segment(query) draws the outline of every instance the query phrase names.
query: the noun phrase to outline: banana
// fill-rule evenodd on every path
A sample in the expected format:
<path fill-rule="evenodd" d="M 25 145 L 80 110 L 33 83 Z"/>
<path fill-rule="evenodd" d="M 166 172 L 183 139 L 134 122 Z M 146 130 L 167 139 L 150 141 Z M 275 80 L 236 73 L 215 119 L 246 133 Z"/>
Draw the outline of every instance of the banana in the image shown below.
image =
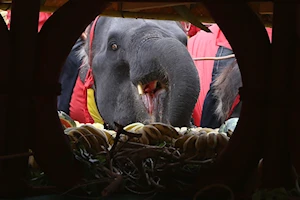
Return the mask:
<path fill-rule="evenodd" d="M 192 152 L 196 153 L 195 143 L 198 138 L 198 136 L 196 135 L 192 135 L 184 142 L 183 147 L 183 152 L 187 153 L 191 153 Z"/>
<path fill-rule="evenodd" d="M 175 129 L 175 128 L 170 125 L 158 122 L 153 123 L 149 124 L 155 127 L 160 131 L 162 135 L 166 135 L 172 138 L 176 139 L 180 137 L 180 135 Z"/>
<path fill-rule="evenodd" d="M 198 133 L 200 135 L 204 134 L 205 135 L 208 133 L 204 130 L 199 130 Z"/>
<path fill-rule="evenodd" d="M 67 129 L 64 130 L 64 132 L 68 137 L 70 141 L 70 144 L 72 149 L 76 149 L 76 145 L 79 141 L 76 137 L 71 134 L 69 134 L 70 131 L 74 129 L 75 128 L 67 128 L 70 130 L 66 131 Z"/>
<path fill-rule="evenodd" d="M 187 133 L 194 135 L 199 135 L 199 132 L 198 132 L 193 129 L 189 129 L 188 128 Z"/>
<path fill-rule="evenodd" d="M 154 144 L 159 141 L 162 140 L 162 135 L 161 133 L 155 126 L 151 125 L 145 125 L 143 128 L 143 130 L 148 137 L 149 139 L 150 144 Z"/>
<path fill-rule="evenodd" d="M 140 143 L 148 145 L 149 144 L 149 140 L 146 134 L 147 133 L 142 133 L 142 135 L 139 139 L 138 137 L 138 142 L 140 142 Z"/>
<path fill-rule="evenodd" d="M 139 140 L 139 139 L 142 135 L 143 137 L 144 132 L 141 126 L 140 128 L 139 128 L 136 130 L 132 131 L 133 129 L 130 130 L 130 133 L 135 134 L 133 135 L 137 135 L 135 137 L 131 137 L 127 136 L 127 138 L 128 138 L 130 142 L 137 142 L 138 144 Z"/>
<path fill-rule="evenodd" d="M 187 132 L 188 128 L 186 127 L 181 127 L 179 132 L 177 132 L 181 135 L 183 135 Z"/>
<path fill-rule="evenodd" d="M 205 158 L 207 149 L 208 149 L 207 146 L 208 146 L 207 143 L 207 134 L 200 134 L 202 135 L 198 135 L 198 137 L 195 143 L 195 146 L 198 153 L 200 159 Z"/>
<path fill-rule="evenodd" d="M 214 131 L 211 131 L 207 133 L 207 147 L 205 151 L 205 157 L 206 159 L 211 158 L 213 158 L 214 157 L 216 153 L 217 141 L 217 135 L 218 133 Z"/>
<path fill-rule="evenodd" d="M 199 132 L 202 130 L 202 127 L 195 127 L 197 128 L 192 128 L 194 131 Z"/>
<path fill-rule="evenodd" d="M 192 136 L 192 134 L 186 134 L 176 139 L 174 145 L 175 148 L 183 149 L 183 146 L 185 142 L 188 138 Z"/>
<path fill-rule="evenodd" d="M 110 145 L 113 144 L 114 140 L 110 138 L 110 139 L 108 138 L 106 133 L 105 133 L 104 129 L 102 130 L 99 129 L 97 133 L 99 134 L 95 135 L 97 139 L 100 144 L 101 146 L 102 144 L 105 148 L 109 148 Z"/>
<path fill-rule="evenodd" d="M 215 149 L 215 148 L 217 145 L 217 133 L 213 131 L 212 131 L 208 133 L 207 134 L 207 143 L 209 148 L 214 149 Z"/>
<path fill-rule="evenodd" d="M 82 134 L 76 127 L 76 129 L 70 130 L 68 133 L 69 136 L 71 136 L 71 140 L 72 140 L 76 143 L 80 142 L 78 141 L 82 142 L 82 144 L 86 147 L 91 148 L 91 145 L 89 141 L 85 136 L 86 135 Z M 82 137 L 82 141 L 81 139 Z"/>
<path fill-rule="evenodd" d="M 64 132 L 66 135 L 70 135 L 68 133 L 72 130 L 74 130 L 78 127 L 70 127 L 65 129 L 64 128 Z"/>
<path fill-rule="evenodd" d="M 83 128 L 88 130 L 93 134 L 99 134 L 99 129 L 95 128 L 93 125 L 89 124 L 85 124 L 81 125 L 81 126 L 77 128 L 79 130 Z"/>
<path fill-rule="evenodd" d="M 104 129 L 100 131 L 104 132 L 107 137 L 108 141 L 110 145 L 113 145 L 115 137 L 116 137 L 116 132 L 112 130 L 110 130 Z"/>
<path fill-rule="evenodd" d="M 197 141 L 195 143 L 196 150 L 199 152 L 204 152 L 207 147 L 207 134 L 200 134 L 202 135 L 198 135 Z"/>
<path fill-rule="evenodd" d="M 82 126 L 81 125 L 81 123 L 75 120 L 76 127 Z"/>
<path fill-rule="evenodd" d="M 124 127 L 123 129 L 126 131 L 134 132 L 143 127 L 144 125 L 144 124 L 139 122 L 135 122 L 135 123 L 130 124 Z"/>
<path fill-rule="evenodd" d="M 204 132 L 208 133 L 212 131 L 214 131 L 214 129 L 205 127 L 206 128 L 202 128 L 201 131 L 206 131 Z"/>
<path fill-rule="evenodd" d="M 143 128 L 144 125 L 139 125 L 141 126 L 136 126 L 130 130 L 128 131 L 135 133 L 139 131 L 139 130 Z"/>
<path fill-rule="evenodd" d="M 173 138 L 166 135 L 162 135 L 161 139 L 162 138 L 161 140 L 166 142 L 169 143 L 173 143 Z"/>
<path fill-rule="evenodd" d="M 129 139 L 130 142 L 134 142 L 139 143 L 140 142 L 139 138 L 135 137 Z"/>
<path fill-rule="evenodd" d="M 226 146 L 229 140 L 229 137 L 224 133 L 218 133 L 217 136 L 217 144 L 218 142 L 216 150 L 217 154 L 219 154 Z"/>
<path fill-rule="evenodd" d="M 111 145 L 114 143 L 114 139 L 116 135 L 116 132 L 112 130 L 108 130 L 103 128 L 101 128 L 101 126 L 93 124 L 87 124 L 80 126 L 86 128 L 94 134 L 98 136 L 102 137 L 103 140 L 105 140 L 105 142 Z M 97 123 L 95 124 L 99 124 L 101 125 L 103 124 Z M 98 127 L 100 128 L 97 128 Z"/>
<path fill-rule="evenodd" d="M 90 147 L 88 147 L 96 152 L 96 153 L 102 151 L 101 145 L 105 146 L 106 148 L 108 147 L 108 143 L 106 143 L 106 141 L 101 138 L 101 140 L 99 137 L 95 136 L 95 134 L 90 131 L 88 131 L 90 130 L 84 127 L 84 126 L 88 126 L 86 125 L 79 127 L 78 128 L 77 130 L 81 132 L 88 140 L 90 144 Z"/>
<path fill-rule="evenodd" d="M 86 129 L 92 133 L 90 134 L 93 134 L 95 138 L 98 142 L 100 145 L 104 145 L 107 149 L 108 147 L 109 142 L 107 136 L 104 131 L 96 128 L 92 125 L 85 124 L 78 128 L 79 130 L 83 128 L 84 129 Z"/>
<path fill-rule="evenodd" d="M 95 128 L 103 130 L 104 129 L 104 125 L 100 123 L 94 123 L 91 125 L 95 127 Z"/>

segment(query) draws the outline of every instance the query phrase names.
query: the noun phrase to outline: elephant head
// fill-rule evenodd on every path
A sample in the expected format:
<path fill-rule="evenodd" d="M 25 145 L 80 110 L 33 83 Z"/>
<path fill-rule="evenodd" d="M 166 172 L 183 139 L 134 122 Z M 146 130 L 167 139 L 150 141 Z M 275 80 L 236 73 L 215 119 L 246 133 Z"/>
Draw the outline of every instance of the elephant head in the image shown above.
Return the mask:
<path fill-rule="evenodd" d="M 114 128 L 114 122 L 125 125 L 135 122 L 149 123 L 152 122 L 161 122 L 177 126 L 190 126 L 191 116 L 198 97 L 200 88 L 198 74 L 193 61 L 186 48 L 187 36 L 177 22 L 169 21 L 100 17 L 97 21 L 94 30 L 89 30 L 87 36 L 87 41 L 80 53 L 84 58 L 85 62 L 79 74 L 82 80 L 84 78 L 88 68 L 92 68 L 94 79 L 95 98 L 98 110 L 105 122 Z M 91 39 L 92 31 L 94 36 Z"/>

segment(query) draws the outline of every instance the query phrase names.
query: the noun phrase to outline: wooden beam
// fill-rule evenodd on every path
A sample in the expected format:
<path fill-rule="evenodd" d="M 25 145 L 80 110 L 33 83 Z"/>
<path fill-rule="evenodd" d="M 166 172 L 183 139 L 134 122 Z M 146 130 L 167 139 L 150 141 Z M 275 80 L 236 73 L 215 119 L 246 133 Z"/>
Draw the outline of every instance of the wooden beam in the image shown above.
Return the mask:
<path fill-rule="evenodd" d="M 10 59 L 9 73 L 3 75 L 10 81 L 2 84 L 1 82 L 3 95 L 1 97 L 2 99 L 7 101 L 0 106 L 9 108 L 9 112 L 0 114 L 7 116 L 4 122 L 1 121 L 1 127 L 5 127 L 5 132 L 1 132 L 4 136 L 4 156 L 17 155 L 25 155 L 17 158 L 1 160 L 0 164 L 1 168 L 0 173 L 0 191 L 1 197 L 5 196 L 8 197 L 23 196 L 27 192 L 27 187 L 24 181 L 23 181 L 27 176 L 28 158 L 25 154 L 29 152 L 29 144 L 32 139 L 32 133 L 38 130 L 28 125 L 34 122 L 35 115 L 33 111 L 34 109 L 32 98 L 33 85 L 33 72 L 36 66 L 37 40 L 37 29 L 40 4 L 40 0 L 33 0 L 29 2 L 14 0 L 12 3 L 10 38 L 11 56 L 4 59 Z M 20 119 L 16 127 L 16 118 Z"/>
<path fill-rule="evenodd" d="M 125 2 L 114 2 L 101 13 L 101 16 L 119 17 L 132 18 L 138 18 L 151 19 L 166 20 L 189 21 L 183 17 L 176 12 L 172 7 L 178 5 L 185 5 L 190 8 L 191 13 L 196 17 L 198 21 L 205 23 L 214 23 L 214 20 L 209 13 L 205 7 L 202 3 L 188 2 L 129 2 L 123 1 Z M 252 2 L 248 4 L 250 4 L 253 10 L 257 13 L 271 14 L 273 7 L 272 8 L 273 2 Z M 41 5 L 41 11 L 48 12 L 54 12 L 59 8 L 53 3 L 51 4 L 46 2 L 46 5 Z M 265 16 L 261 16 L 261 21 L 268 27 L 272 27 L 272 17 L 263 15 Z M 9 9 L 9 4 L 0 3 L 0 9 L 4 10 Z"/>
<path fill-rule="evenodd" d="M 285 95 L 280 95 L 285 103 L 286 112 L 284 116 L 287 122 L 285 128 L 277 131 L 281 134 L 281 139 L 288 137 L 288 142 L 289 156 L 291 157 L 293 166 L 298 174 L 300 174 L 300 158 L 299 160 L 300 147 L 299 143 L 300 139 L 300 135 L 298 130 L 299 124 L 299 119 L 300 105 L 297 99 L 300 94 L 299 86 L 300 82 L 299 76 L 300 70 L 300 64 L 299 60 L 300 50 L 300 2 L 295 0 L 294 2 L 287 3 L 283 1 L 276 3 L 274 19 L 275 20 L 274 29 L 274 52 L 274 63 L 287 71 L 285 75 L 287 82 L 286 87 L 282 94 L 287 94 Z M 289 31 L 285 31 L 288 27 Z M 284 74 L 280 75 L 284 77 Z"/>
<path fill-rule="evenodd" d="M 140 11 L 145 12 L 145 10 L 156 9 L 170 7 L 178 5 L 187 5 L 188 7 L 192 5 L 195 6 L 203 6 L 197 2 L 165 2 L 129 2 L 123 1 L 125 2 L 114 2 L 103 12 L 110 11 L 125 11 L 136 12 Z M 272 14 L 273 12 L 273 3 L 271 2 L 254 2 L 250 1 L 249 3 L 256 12 L 262 14 Z M 53 12 L 59 8 L 61 4 L 47 3 L 43 5 L 41 5 L 41 11 L 49 12 Z M 11 6 L 10 1 L 0 1 L 0 9 L 4 10 L 8 10 Z"/>
<path fill-rule="evenodd" d="M 38 35 L 39 52 L 38 63 L 38 67 L 35 72 L 36 87 L 52 89 L 52 92 L 45 89 L 41 91 L 48 92 L 34 97 L 36 107 L 35 108 L 36 116 L 35 126 L 36 130 L 43 130 L 35 135 L 35 140 L 32 144 L 32 148 L 37 162 L 41 168 L 47 175 L 52 182 L 61 189 L 65 190 L 73 187 L 83 180 L 83 170 L 79 162 L 75 159 L 67 136 L 64 134 L 62 126 L 57 113 L 57 98 L 58 93 L 54 90 L 58 84 L 61 69 L 72 47 L 85 29 L 89 24 L 100 13 L 106 8 L 107 4 L 104 2 L 96 0 L 79 0 L 75 1 L 69 1 L 57 10 L 44 24 Z M 74 21 L 77 23 L 69 23 Z"/>
<path fill-rule="evenodd" d="M 263 14 L 273 14 L 273 2 L 261 2 L 259 5 L 259 9 L 258 13 Z"/>
<path fill-rule="evenodd" d="M 250 2 L 248 3 L 255 12 L 261 14 L 273 14 L 273 2 Z"/>
<path fill-rule="evenodd" d="M 157 13 L 139 12 L 131 12 L 123 11 L 125 12 L 115 11 L 105 11 L 99 15 L 104 16 L 116 17 L 133 18 L 138 18 L 151 19 L 166 20 L 185 21 L 187 20 L 183 18 L 183 17 L 177 14 L 171 14 Z M 214 21 L 211 17 L 201 16 L 203 17 L 197 17 L 198 20 L 202 22 L 211 23 L 215 22 Z"/>
<path fill-rule="evenodd" d="M 125 11 L 131 11 L 136 12 L 142 10 L 152 9 L 157 8 L 161 8 L 168 7 L 172 6 L 185 5 L 189 6 L 191 3 L 181 2 L 176 3 L 168 2 L 125 2 L 123 3 L 121 2 L 117 4 L 122 7 L 118 7 Z"/>
<path fill-rule="evenodd" d="M 267 79 L 271 61 L 271 45 L 265 28 L 257 16 L 246 3 L 241 2 L 239 3 L 218 3 L 207 1 L 205 4 L 228 40 L 236 56 L 242 76 L 243 86 L 243 90 L 240 94 L 243 102 L 240 118 L 237 126 L 227 146 L 224 150 L 217 158 L 214 168 L 208 173 L 203 171 L 203 177 L 200 176 L 197 185 L 200 187 L 206 184 L 222 183 L 228 185 L 236 192 L 244 192 L 248 180 L 253 175 L 253 171 L 257 168 L 259 160 L 261 159 L 263 151 L 263 143 L 262 139 L 265 133 L 266 128 L 264 124 L 267 118 L 265 118 L 267 102 L 261 100 L 265 98 Z"/>
<path fill-rule="evenodd" d="M 293 145 L 288 145 L 287 140 L 291 135 L 295 142 L 299 136 L 295 137 L 293 135 L 299 135 L 295 129 L 298 125 L 298 123 L 293 125 L 290 122 L 294 112 L 300 108 L 299 102 L 295 100 L 298 88 L 298 85 L 290 84 L 294 81 L 291 77 L 295 72 L 297 56 L 296 55 L 297 42 L 296 35 L 296 3 L 289 2 L 287 4 L 285 0 L 274 0 L 274 14 L 272 42 L 272 64 L 268 70 L 268 92 L 265 98 L 260 100 L 268 102 L 268 110 L 264 116 L 266 119 L 265 124 L 266 130 L 262 138 L 264 141 L 263 166 L 262 177 L 262 183 L 261 188 L 266 188 L 266 189 L 283 187 L 289 191 L 290 189 L 295 187 L 296 177 L 293 171 L 289 149 Z M 293 147 L 299 151 L 294 151 L 294 159 L 299 161 L 299 154 L 300 150 L 299 145 Z M 286 30 L 288 26 L 289 31 Z"/>

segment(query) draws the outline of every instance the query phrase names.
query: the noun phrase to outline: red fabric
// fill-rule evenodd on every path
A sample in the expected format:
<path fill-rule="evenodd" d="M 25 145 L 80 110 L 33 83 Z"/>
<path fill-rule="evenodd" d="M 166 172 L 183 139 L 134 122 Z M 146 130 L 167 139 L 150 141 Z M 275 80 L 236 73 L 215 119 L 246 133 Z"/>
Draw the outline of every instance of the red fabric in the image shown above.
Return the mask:
<path fill-rule="evenodd" d="M 97 16 L 93 22 L 92 26 L 91 27 L 90 35 L 89 46 L 89 65 L 92 66 L 92 47 L 95 29 L 97 21 L 100 16 Z"/>
<path fill-rule="evenodd" d="M 94 79 L 92 71 L 92 68 L 90 67 L 87 73 L 84 84 L 83 84 L 78 75 L 78 77 L 74 87 L 73 92 L 70 103 L 70 117 L 80 122 L 81 123 L 94 123 L 94 121 L 88 110 L 87 99 L 87 90 L 92 87 L 94 83 Z M 97 16 L 94 21 L 91 27 L 89 45 L 89 64 L 91 67 L 92 57 L 92 47 L 94 36 L 94 32 L 97 21 L 99 17 L 100 16 Z"/>
<path fill-rule="evenodd" d="M 70 103 L 70 117 L 75 120 L 81 123 L 94 123 L 94 121 L 90 114 L 88 110 L 87 103 L 87 89 L 91 88 L 94 83 L 94 81 L 92 73 L 91 68 L 90 68 L 86 76 L 84 84 L 80 79 L 79 75 L 78 77 L 75 84 L 72 95 Z"/>
<path fill-rule="evenodd" d="M 41 29 L 43 25 L 52 14 L 53 13 L 44 12 L 40 12 L 39 14 L 39 18 L 38 31 L 40 31 L 40 29 Z M 8 9 L 7 16 L 8 21 L 9 21 L 7 26 L 8 26 L 9 29 L 10 27 L 10 23 L 11 11 L 9 10 Z"/>
<path fill-rule="evenodd" d="M 232 105 L 231 109 L 227 118 L 228 119 L 229 119 L 233 112 L 235 108 L 238 104 L 240 101 L 240 95 L 238 94 L 235 99 Z"/>
<path fill-rule="evenodd" d="M 201 29 L 193 25 L 191 25 L 190 29 L 187 34 L 188 34 L 189 38 L 190 37 L 194 36 L 197 32 L 201 30 Z"/>
<path fill-rule="evenodd" d="M 214 24 L 209 27 L 212 33 L 208 33 L 201 30 L 195 35 L 188 40 L 188 50 L 193 58 L 200 57 L 215 57 L 219 46 L 223 46 L 227 48 L 232 49 L 230 45 L 225 36 L 220 29 L 217 24 Z M 214 63 L 214 60 L 207 60 L 203 61 L 195 61 L 196 68 L 197 68 L 200 79 L 200 93 L 196 104 L 193 113 L 194 122 L 196 126 L 200 126 L 201 117 L 202 113 L 202 109 L 205 97 L 210 87 L 212 76 L 212 71 Z M 272 28 L 266 28 L 270 41 L 272 36 Z"/>
<path fill-rule="evenodd" d="M 181 22 L 180 22 L 183 28 L 187 35 L 187 36 L 191 37 L 195 35 L 197 32 L 201 30 L 201 29 L 197 27 L 192 24 L 188 23 L 190 22 L 185 22 L 183 21 Z"/>

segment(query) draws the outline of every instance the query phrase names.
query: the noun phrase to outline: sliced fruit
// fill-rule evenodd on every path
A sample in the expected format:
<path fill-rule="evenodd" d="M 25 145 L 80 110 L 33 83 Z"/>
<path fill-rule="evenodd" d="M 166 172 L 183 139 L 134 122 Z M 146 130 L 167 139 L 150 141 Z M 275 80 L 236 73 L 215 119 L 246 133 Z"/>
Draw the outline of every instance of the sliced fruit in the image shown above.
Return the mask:
<path fill-rule="evenodd" d="M 57 111 L 58 113 L 58 115 L 62 124 L 64 128 L 75 127 L 76 127 L 76 124 L 74 120 L 68 115 L 65 112 L 61 111 Z"/>

